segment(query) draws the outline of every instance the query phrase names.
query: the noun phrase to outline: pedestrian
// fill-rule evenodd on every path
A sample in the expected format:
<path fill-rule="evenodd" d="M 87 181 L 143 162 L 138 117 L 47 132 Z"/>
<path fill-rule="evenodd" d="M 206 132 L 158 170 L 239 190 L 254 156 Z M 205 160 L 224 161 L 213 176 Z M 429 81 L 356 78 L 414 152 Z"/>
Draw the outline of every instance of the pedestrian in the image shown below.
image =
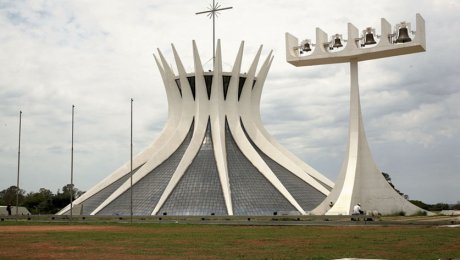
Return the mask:
<path fill-rule="evenodd" d="M 361 215 L 365 212 L 361 209 L 361 206 L 359 202 L 358 204 L 356 204 L 353 208 L 353 215 Z"/>
<path fill-rule="evenodd" d="M 9 216 L 11 215 L 11 206 L 9 203 L 6 208 L 7 211 Z"/>

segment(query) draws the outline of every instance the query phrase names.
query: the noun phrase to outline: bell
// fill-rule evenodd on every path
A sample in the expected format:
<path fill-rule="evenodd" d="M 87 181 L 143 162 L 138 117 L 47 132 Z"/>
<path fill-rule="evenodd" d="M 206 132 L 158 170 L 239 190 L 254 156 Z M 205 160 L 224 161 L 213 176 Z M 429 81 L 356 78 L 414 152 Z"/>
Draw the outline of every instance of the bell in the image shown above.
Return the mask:
<path fill-rule="evenodd" d="M 411 41 L 411 37 L 410 39 L 407 27 L 402 27 L 398 29 L 400 30 L 399 31 L 397 40 L 394 42 L 398 43 L 402 43 L 409 42 Z"/>
<path fill-rule="evenodd" d="M 338 48 L 343 46 L 339 37 L 337 37 L 334 39 L 334 43 L 332 47 L 334 48 Z"/>
<path fill-rule="evenodd" d="M 376 42 L 374 38 L 374 36 L 372 32 L 367 32 L 369 33 L 366 33 L 365 37 L 365 41 L 364 45 L 367 45 L 376 44 Z"/>
<path fill-rule="evenodd" d="M 307 52 L 311 51 L 311 48 L 310 43 L 307 42 L 303 45 L 302 50 L 303 51 Z"/>

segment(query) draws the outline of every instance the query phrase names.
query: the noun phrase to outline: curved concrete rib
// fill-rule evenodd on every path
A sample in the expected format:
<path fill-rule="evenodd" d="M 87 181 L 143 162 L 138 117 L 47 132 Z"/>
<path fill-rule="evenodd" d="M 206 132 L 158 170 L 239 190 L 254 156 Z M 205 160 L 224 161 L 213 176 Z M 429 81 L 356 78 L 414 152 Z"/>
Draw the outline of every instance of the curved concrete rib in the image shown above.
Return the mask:
<path fill-rule="evenodd" d="M 215 65 L 211 90 L 210 107 L 210 117 L 212 140 L 215 158 L 220 181 L 228 215 L 233 215 L 233 210 L 231 196 L 230 184 L 228 174 L 227 158 L 225 138 L 225 104 L 222 77 L 222 57 L 220 40 L 218 40 L 217 44 Z M 239 52 L 242 52 L 242 44 Z"/>
<path fill-rule="evenodd" d="M 188 168 L 199 151 L 206 133 L 207 126 L 209 119 L 209 104 L 207 92 L 202 65 L 195 42 L 193 43 L 195 70 L 195 107 L 194 111 L 195 119 L 195 123 L 194 130 L 191 141 L 184 154 L 172 177 L 161 196 L 151 215 L 155 215 L 161 208 Z M 182 67 L 178 67 L 180 78 L 186 81 L 186 74 Z"/>

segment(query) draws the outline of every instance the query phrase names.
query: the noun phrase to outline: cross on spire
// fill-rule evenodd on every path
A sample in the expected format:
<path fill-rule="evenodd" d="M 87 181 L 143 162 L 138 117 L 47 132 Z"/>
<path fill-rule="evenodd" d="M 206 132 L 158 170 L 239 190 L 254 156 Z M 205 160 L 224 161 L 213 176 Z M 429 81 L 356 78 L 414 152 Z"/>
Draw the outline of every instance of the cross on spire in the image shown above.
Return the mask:
<path fill-rule="evenodd" d="M 197 12 L 196 15 L 203 14 L 207 14 L 208 17 L 213 20 L 213 67 L 215 63 L 215 18 L 220 14 L 219 11 L 231 9 L 234 7 L 225 7 L 221 8 L 221 6 L 218 2 L 216 3 L 215 4 L 215 0 L 213 0 L 213 2 L 211 6 L 210 4 L 207 11 Z"/>

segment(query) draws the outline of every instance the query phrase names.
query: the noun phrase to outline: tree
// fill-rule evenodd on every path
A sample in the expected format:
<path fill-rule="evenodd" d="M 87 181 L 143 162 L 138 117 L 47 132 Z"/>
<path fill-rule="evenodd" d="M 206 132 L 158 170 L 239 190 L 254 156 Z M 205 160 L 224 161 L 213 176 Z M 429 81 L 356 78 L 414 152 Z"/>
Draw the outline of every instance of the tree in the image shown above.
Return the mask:
<path fill-rule="evenodd" d="M 457 201 L 457 204 L 454 204 L 452 207 L 453 210 L 460 210 L 460 201 Z"/>
<path fill-rule="evenodd" d="M 56 210 L 53 205 L 53 199 L 54 195 L 50 190 L 43 188 L 41 188 L 38 193 L 31 192 L 26 196 L 23 205 L 29 209 L 29 211 L 33 214 L 50 214 L 55 212 Z"/>
<path fill-rule="evenodd" d="M 79 190 L 73 186 L 72 188 L 72 184 L 68 184 L 62 188 L 64 195 L 69 197 L 69 202 L 70 200 L 70 194 L 72 194 L 72 197 L 74 200 L 82 195 L 84 192 Z"/>
<path fill-rule="evenodd" d="M 429 211 L 436 211 L 449 210 L 450 208 L 448 204 L 446 203 L 435 203 L 437 204 L 430 205 Z"/>
<path fill-rule="evenodd" d="M 70 197 L 71 193 L 72 195 L 73 200 L 74 200 L 83 194 L 84 192 L 80 191 L 69 183 L 62 188 L 62 193 L 58 190 L 57 194 L 54 197 L 53 201 L 53 205 L 55 209 L 55 213 L 69 204 L 70 204 Z"/>
<path fill-rule="evenodd" d="M 428 210 L 430 210 L 428 209 L 432 206 L 430 205 L 429 205 L 419 200 L 410 200 L 411 203 L 423 209 Z"/>
<path fill-rule="evenodd" d="M 17 195 L 19 200 L 19 205 L 21 205 L 24 200 L 25 191 L 21 189 L 19 189 L 15 186 L 10 186 L 10 187 L 4 190 L 0 191 L 0 204 L 3 205 L 16 205 L 16 201 Z"/>
<path fill-rule="evenodd" d="M 395 188 L 395 187 L 392 183 L 390 175 L 388 173 L 382 172 L 382 174 L 389 184 L 395 191 L 406 199 L 409 199 L 409 196 L 408 195 L 401 192 L 399 192 L 401 191 Z"/>
<path fill-rule="evenodd" d="M 26 194 L 25 190 L 19 189 L 19 206 L 23 206 L 27 208 L 32 214 L 54 214 L 66 206 L 70 203 L 70 194 L 72 194 L 74 199 L 75 199 L 82 195 L 84 192 L 79 190 L 71 185 L 69 184 L 62 188 L 62 192 L 58 190 L 57 194 L 53 194 L 53 192 L 47 189 L 42 188 L 37 192 L 30 192 Z M 0 191 L 0 205 L 16 205 L 16 195 L 18 190 L 16 186 L 12 186 L 4 190 Z"/>

